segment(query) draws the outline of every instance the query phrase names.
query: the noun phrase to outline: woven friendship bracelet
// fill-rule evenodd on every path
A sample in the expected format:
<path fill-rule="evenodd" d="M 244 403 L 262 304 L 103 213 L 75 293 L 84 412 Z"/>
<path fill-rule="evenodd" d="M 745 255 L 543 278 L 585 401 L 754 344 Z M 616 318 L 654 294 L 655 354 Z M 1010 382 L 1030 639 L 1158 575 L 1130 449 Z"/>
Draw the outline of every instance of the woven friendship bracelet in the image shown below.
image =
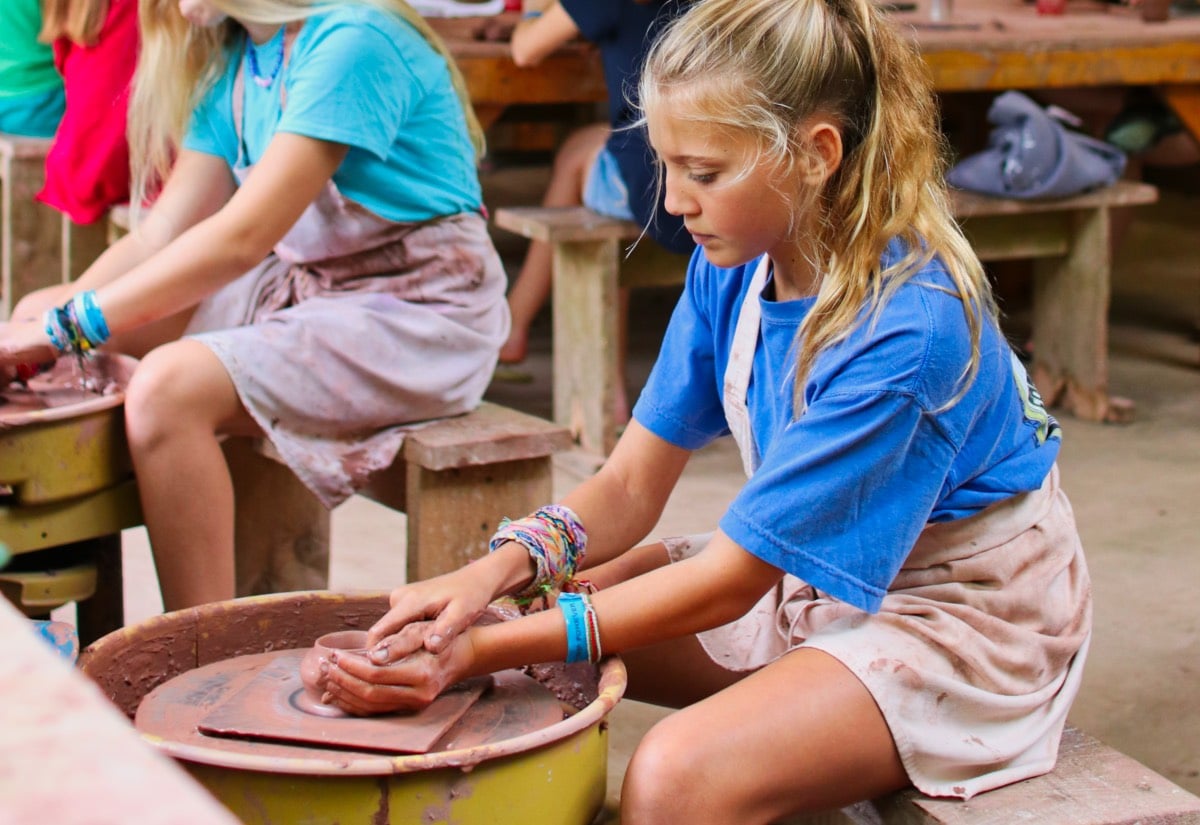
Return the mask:
<path fill-rule="evenodd" d="M 505 520 L 490 540 L 489 551 L 494 551 L 508 541 L 514 541 L 525 547 L 535 564 L 536 570 L 533 582 L 513 597 L 519 603 L 527 603 L 552 590 L 561 590 L 572 577 L 585 556 L 587 536 L 577 516 L 567 507 L 560 505 L 549 505 L 539 509 L 529 516 L 515 521 Z"/>

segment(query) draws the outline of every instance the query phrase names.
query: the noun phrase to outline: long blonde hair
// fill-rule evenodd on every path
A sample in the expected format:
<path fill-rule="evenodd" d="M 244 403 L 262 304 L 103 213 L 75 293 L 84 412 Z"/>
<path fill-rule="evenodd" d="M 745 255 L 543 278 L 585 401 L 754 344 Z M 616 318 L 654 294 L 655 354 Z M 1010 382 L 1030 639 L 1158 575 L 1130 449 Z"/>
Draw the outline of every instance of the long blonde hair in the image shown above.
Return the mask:
<path fill-rule="evenodd" d="M 139 21 L 142 41 L 130 105 L 129 138 L 133 168 L 132 204 L 137 208 L 165 181 L 195 105 L 224 71 L 233 48 L 240 43 L 244 35 L 241 26 L 231 19 L 209 28 L 196 27 L 184 19 L 178 9 L 178 0 L 140 0 Z M 353 0 L 394 13 L 414 27 L 446 61 L 464 113 L 466 125 L 478 157 L 485 149 L 483 132 L 467 93 L 465 82 L 446 45 L 420 14 L 403 0 Z M 215 9 L 253 24 L 285 25 L 345 4 L 331 0 L 210 0 Z"/>
<path fill-rule="evenodd" d="M 106 19 L 109 7 L 109 0 L 43 0 L 42 5 L 43 22 L 39 37 L 42 42 L 51 43 L 60 38 L 65 38 L 79 45 L 94 45 Z"/>
<path fill-rule="evenodd" d="M 998 312 L 982 266 L 955 221 L 943 177 L 945 154 L 929 72 L 911 41 L 899 35 L 872 0 L 703 0 L 678 19 L 652 49 L 640 81 L 640 103 L 648 114 L 664 103 L 709 126 L 752 137 L 757 148 L 756 162 L 768 159 L 794 181 L 810 149 L 801 143 L 802 125 L 816 113 L 840 123 L 844 153 L 841 165 L 821 190 L 799 200 L 796 209 L 816 206 L 816 220 L 802 224 L 813 232 L 812 255 L 822 277 L 815 304 L 798 331 L 795 408 L 801 410 L 805 381 L 818 354 L 853 331 L 868 306 L 873 318 L 894 290 L 937 255 L 942 259 L 962 301 L 973 350 L 951 405 L 965 393 L 979 368 L 981 334 L 985 316 L 996 319 Z M 880 258 L 892 238 L 902 238 L 909 252 L 883 269 Z"/>

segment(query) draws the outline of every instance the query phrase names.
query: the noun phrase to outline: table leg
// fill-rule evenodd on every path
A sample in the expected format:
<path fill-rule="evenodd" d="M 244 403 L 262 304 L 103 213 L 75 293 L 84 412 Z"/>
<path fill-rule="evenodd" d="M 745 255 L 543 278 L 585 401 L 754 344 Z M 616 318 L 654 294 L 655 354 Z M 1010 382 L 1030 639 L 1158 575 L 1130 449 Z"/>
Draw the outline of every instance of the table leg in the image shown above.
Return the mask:
<path fill-rule="evenodd" d="M 1159 87 L 1158 92 L 1163 101 L 1173 110 L 1193 138 L 1200 142 L 1200 85 L 1190 84 L 1188 85 L 1171 85 Z"/>

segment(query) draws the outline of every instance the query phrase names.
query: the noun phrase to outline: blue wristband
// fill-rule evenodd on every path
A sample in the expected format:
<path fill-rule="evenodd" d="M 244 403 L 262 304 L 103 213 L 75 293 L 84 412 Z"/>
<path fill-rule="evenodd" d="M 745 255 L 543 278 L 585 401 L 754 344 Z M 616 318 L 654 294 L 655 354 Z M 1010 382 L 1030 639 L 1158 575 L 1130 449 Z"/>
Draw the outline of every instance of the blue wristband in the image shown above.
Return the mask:
<path fill-rule="evenodd" d="M 95 290 L 89 290 L 77 295 L 76 298 L 82 311 L 78 316 L 93 346 L 98 347 L 109 339 L 110 333 L 106 320 L 96 300 Z"/>
<path fill-rule="evenodd" d="M 567 646 L 566 663 L 589 661 L 589 651 L 587 637 L 586 608 L 583 595 L 576 593 L 561 593 L 558 598 L 558 605 L 563 613 L 566 626 Z"/>
<path fill-rule="evenodd" d="M 539 10 L 529 10 L 523 12 L 521 16 L 523 20 L 530 20 L 540 18 L 543 14 L 543 12 Z"/>

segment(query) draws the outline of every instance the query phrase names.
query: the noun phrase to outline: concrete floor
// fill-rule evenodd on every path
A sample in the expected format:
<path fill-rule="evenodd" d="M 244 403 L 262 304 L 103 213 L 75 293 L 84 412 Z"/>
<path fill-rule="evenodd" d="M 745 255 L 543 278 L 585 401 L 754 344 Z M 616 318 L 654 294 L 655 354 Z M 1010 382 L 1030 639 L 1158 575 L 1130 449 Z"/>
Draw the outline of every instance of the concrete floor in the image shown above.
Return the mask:
<path fill-rule="evenodd" d="M 1137 402 L 1137 420 L 1126 426 L 1099 425 L 1066 418 L 1061 466 L 1064 486 L 1072 500 L 1088 554 L 1096 596 L 1095 637 L 1082 691 L 1070 721 L 1194 793 L 1200 793 L 1200 588 L 1200 235 L 1194 228 L 1200 197 L 1164 194 L 1163 203 L 1139 211 L 1115 260 L 1111 339 L 1110 390 Z M 332 589 L 377 589 L 381 582 L 401 583 L 404 573 L 403 516 L 356 497 L 333 512 Z M 719 443 L 695 455 L 655 533 L 708 530 L 738 487 L 742 473 L 732 443 Z M 634 395 L 648 371 L 675 293 L 669 289 L 635 294 L 632 305 L 630 382 Z M 527 367 L 532 378 L 528 383 L 495 384 L 489 398 L 542 415 L 549 415 L 549 332 L 544 318 L 535 329 Z M 132 623 L 162 610 L 143 529 L 126 531 L 127 618 Z M 663 710 L 625 701 L 612 714 L 609 796 L 615 798 L 625 766 L 642 733 L 663 714 Z M 556 495 L 563 494 L 579 481 L 578 462 L 563 460 L 556 463 Z"/>

